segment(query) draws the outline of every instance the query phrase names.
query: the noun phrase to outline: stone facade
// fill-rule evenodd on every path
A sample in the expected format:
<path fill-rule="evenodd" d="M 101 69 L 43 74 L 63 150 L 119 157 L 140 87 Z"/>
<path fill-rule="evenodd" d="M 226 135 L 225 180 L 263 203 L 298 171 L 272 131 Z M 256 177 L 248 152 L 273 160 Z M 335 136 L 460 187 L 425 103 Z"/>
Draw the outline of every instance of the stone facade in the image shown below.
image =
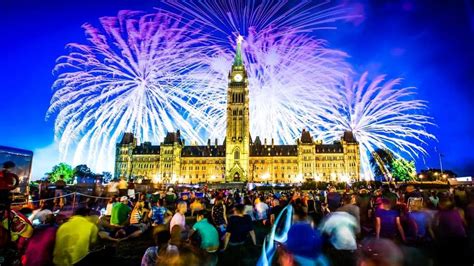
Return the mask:
<path fill-rule="evenodd" d="M 304 129 L 294 145 L 275 145 L 273 139 L 268 144 L 266 139 L 262 142 L 258 136 L 252 141 L 249 126 L 249 94 L 247 73 L 242 62 L 241 51 L 239 41 L 236 55 L 229 76 L 227 100 L 227 120 L 226 137 L 222 145 L 208 140 L 207 145 L 187 145 L 180 135 L 180 131 L 168 133 L 164 140 L 159 146 L 146 142 L 139 144 L 132 133 L 125 133 L 116 149 L 115 177 L 142 177 L 146 179 L 151 179 L 155 182 L 174 183 L 229 182 L 258 182 L 291 183 L 302 182 L 309 179 L 319 181 L 340 181 L 359 180 L 360 166 L 359 145 L 351 132 L 345 132 L 339 141 L 329 144 L 324 144 L 320 141 L 314 140 L 308 131 Z"/>

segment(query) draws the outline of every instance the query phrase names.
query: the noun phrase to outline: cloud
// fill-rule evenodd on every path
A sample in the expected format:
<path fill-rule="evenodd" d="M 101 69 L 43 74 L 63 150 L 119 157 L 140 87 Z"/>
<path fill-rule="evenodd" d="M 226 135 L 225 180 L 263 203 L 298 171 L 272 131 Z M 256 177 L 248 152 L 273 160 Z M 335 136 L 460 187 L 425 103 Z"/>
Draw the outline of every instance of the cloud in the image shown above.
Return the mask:
<path fill-rule="evenodd" d="M 56 143 L 53 143 L 45 147 L 39 148 L 34 151 L 31 180 L 35 180 L 40 179 L 45 176 L 45 173 L 51 170 L 53 166 L 59 162 L 59 152 L 58 147 Z"/>

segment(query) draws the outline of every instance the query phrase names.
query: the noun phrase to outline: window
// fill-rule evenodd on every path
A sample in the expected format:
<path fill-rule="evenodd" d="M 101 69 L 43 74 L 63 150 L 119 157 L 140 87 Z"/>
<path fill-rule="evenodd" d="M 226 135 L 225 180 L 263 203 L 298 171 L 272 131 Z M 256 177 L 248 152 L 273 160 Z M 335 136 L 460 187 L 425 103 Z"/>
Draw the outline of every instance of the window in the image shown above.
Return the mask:
<path fill-rule="evenodd" d="M 239 160 L 240 158 L 240 154 L 238 150 L 237 150 L 235 151 L 234 152 L 234 160 Z"/>

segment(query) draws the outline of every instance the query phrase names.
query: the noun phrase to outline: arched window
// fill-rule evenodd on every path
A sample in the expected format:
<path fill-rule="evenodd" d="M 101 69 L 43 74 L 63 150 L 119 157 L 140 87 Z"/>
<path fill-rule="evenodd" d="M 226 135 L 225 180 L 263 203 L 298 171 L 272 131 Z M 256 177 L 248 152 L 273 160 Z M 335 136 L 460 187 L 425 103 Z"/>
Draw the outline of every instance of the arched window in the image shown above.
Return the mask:
<path fill-rule="evenodd" d="M 234 160 L 239 160 L 240 158 L 240 154 L 239 150 L 235 150 L 234 153 Z"/>

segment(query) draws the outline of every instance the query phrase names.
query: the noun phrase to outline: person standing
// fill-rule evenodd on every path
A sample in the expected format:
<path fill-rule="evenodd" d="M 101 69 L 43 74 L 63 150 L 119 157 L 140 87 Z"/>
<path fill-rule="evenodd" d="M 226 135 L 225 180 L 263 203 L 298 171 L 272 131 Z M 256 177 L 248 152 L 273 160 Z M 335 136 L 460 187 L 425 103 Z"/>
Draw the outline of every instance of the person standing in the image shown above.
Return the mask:
<path fill-rule="evenodd" d="M 65 199 L 63 198 L 64 192 L 65 186 L 66 188 L 66 183 L 64 180 L 64 175 L 60 175 L 58 179 L 55 183 L 55 191 L 54 198 L 55 196 L 56 205 L 59 206 L 60 209 L 62 209 L 65 204 Z"/>
<path fill-rule="evenodd" d="M 118 183 L 116 179 L 115 180 L 111 180 L 107 185 L 107 197 L 109 197 L 109 198 L 114 196 L 118 196 Z"/>
<path fill-rule="evenodd" d="M 264 224 L 268 217 L 268 215 L 267 213 L 269 209 L 268 205 L 264 202 L 263 197 L 260 197 L 255 200 L 256 219 Z"/>
<path fill-rule="evenodd" d="M 3 164 L 3 169 L 0 173 L 0 202 L 3 203 L 8 203 L 11 201 L 10 196 L 10 191 L 11 191 L 17 188 L 19 184 L 19 177 L 15 174 L 10 171 L 15 167 L 15 165 L 12 161 L 8 161 Z"/>
<path fill-rule="evenodd" d="M 87 219 L 89 215 L 89 209 L 83 208 L 76 209 L 75 215 L 71 217 L 68 221 L 60 226 L 56 234 L 56 240 L 53 253 L 53 263 L 56 265 L 65 266 L 78 264 L 82 260 L 88 255 L 91 245 L 96 242 L 98 233 L 98 227 Z"/>
<path fill-rule="evenodd" d="M 218 196 L 215 201 L 215 203 L 211 210 L 211 215 L 215 226 L 219 229 L 219 232 L 222 236 L 225 232 L 225 229 L 227 225 L 227 219 L 226 208 L 224 204 L 223 200 L 221 196 Z"/>
<path fill-rule="evenodd" d="M 278 199 L 273 199 L 272 202 L 272 206 L 270 212 L 270 224 L 273 225 L 275 221 L 278 217 L 283 208 L 280 205 L 280 203 Z"/>
<path fill-rule="evenodd" d="M 404 231 L 400 221 L 400 217 L 397 211 L 392 209 L 391 200 L 384 198 L 381 201 L 381 208 L 377 209 L 375 215 L 376 219 L 375 222 L 376 238 L 387 238 L 392 240 L 396 240 L 397 236 L 397 231 L 403 242 L 406 242 Z"/>
<path fill-rule="evenodd" d="M 121 179 L 118 184 L 119 194 L 120 197 L 127 196 L 128 186 L 128 184 L 126 180 L 124 179 L 126 178 L 121 178 Z"/>
<path fill-rule="evenodd" d="M 357 225 L 356 230 L 356 234 L 359 234 L 361 230 L 360 219 L 360 208 L 356 205 L 355 204 L 355 199 L 354 195 L 349 194 L 345 194 L 344 196 L 343 194 L 343 206 L 339 207 L 336 211 L 346 212 L 352 215 L 355 219 Z"/>
<path fill-rule="evenodd" d="M 340 207 L 341 201 L 341 195 L 337 192 L 335 187 L 331 187 L 329 190 L 329 192 L 327 194 L 326 201 L 328 209 L 332 212 L 333 212 L 338 208 Z"/>
<path fill-rule="evenodd" d="M 245 243 L 249 234 L 254 245 L 256 245 L 256 237 L 251 218 L 243 213 L 244 209 L 244 205 L 238 204 L 234 209 L 234 215 L 230 216 L 228 225 L 225 236 L 223 250 L 225 250 L 229 247 L 228 251 L 229 255 L 228 258 L 229 262 L 223 265 L 242 265 L 243 261 L 243 258 L 245 258 Z"/>

